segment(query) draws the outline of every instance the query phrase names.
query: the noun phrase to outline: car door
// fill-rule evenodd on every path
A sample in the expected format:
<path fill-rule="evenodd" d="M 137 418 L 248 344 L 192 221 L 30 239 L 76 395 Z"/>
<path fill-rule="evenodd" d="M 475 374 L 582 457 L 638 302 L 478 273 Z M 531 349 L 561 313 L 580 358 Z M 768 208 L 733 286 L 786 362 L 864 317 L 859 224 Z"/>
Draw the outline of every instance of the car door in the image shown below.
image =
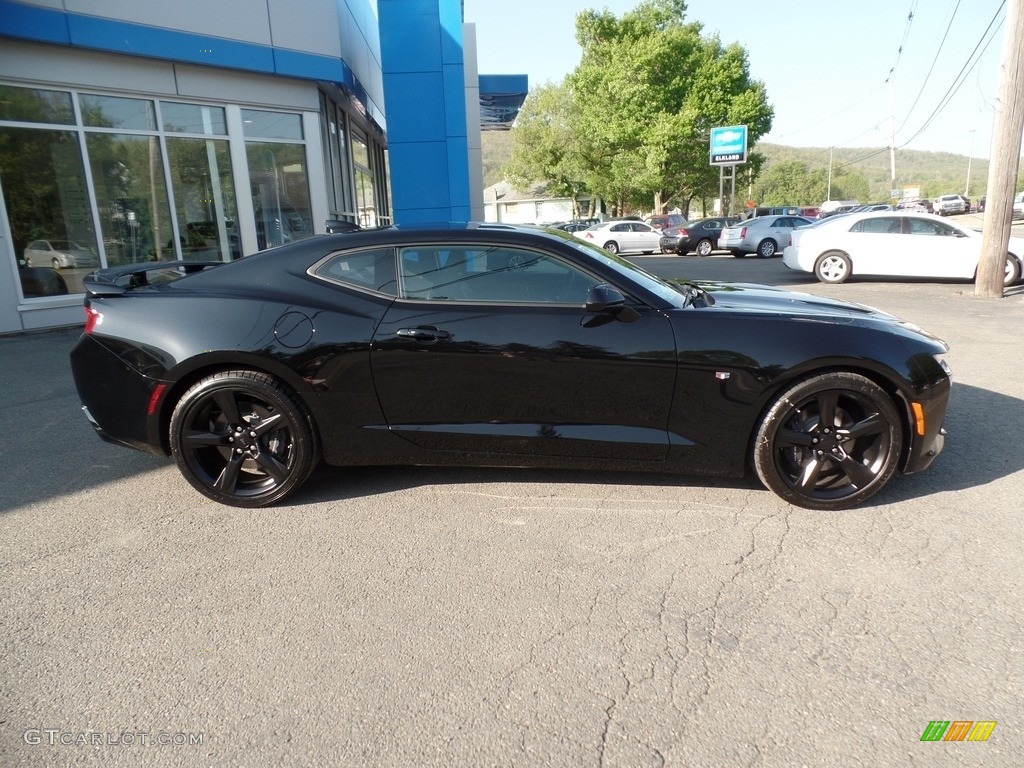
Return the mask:
<path fill-rule="evenodd" d="M 908 243 L 903 231 L 903 216 L 884 216 L 882 217 L 868 217 L 852 222 L 846 231 L 838 236 L 835 248 L 850 254 L 854 274 L 885 275 L 899 275 L 905 273 L 907 257 L 904 251 Z"/>
<path fill-rule="evenodd" d="M 906 244 L 903 248 L 902 266 L 904 270 L 900 274 L 911 276 L 954 278 L 973 278 L 980 256 L 981 240 L 967 235 L 954 226 L 946 222 L 910 216 L 907 223 Z"/>
<path fill-rule="evenodd" d="M 658 250 L 660 243 L 661 232 L 642 222 L 630 222 L 631 250 L 638 251 L 651 251 Z"/>
<path fill-rule="evenodd" d="M 667 427 L 675 377 L 675 344 L 670 322 L 661 312 L 638 304 L 631 321 L 585 311 L 588 291 L 603 280 L 560 256 L 531 249 L 508 247 L 424 245 L 399 249 L 400 294 L 375 331 L 371 347 L 371 365 L 378 396 L 390 430 L 424 449 L 449 451 L 645 460 L 663 460 L 669 445 Z"/>

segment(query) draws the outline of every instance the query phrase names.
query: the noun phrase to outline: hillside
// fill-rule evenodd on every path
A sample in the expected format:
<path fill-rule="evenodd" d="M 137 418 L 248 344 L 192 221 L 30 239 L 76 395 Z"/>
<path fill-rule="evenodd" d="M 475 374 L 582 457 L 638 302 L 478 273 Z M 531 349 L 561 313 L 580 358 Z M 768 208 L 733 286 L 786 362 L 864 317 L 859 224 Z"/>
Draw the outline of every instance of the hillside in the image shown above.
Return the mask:
<path fill-rule="evenodd" d="M 897 183 L 901 188 L 919 186 L 922 196 L 932 198 L 944 194 L 964 191 L 967 180 L 968 157 L 956 154 L 907 150 L 896 150 Z M 836 148 L 832 156 L 833 171 L 857 171 L 868 181 L 872 200 L 883 200 L 889 198 L 890 180 L 890 156 L 887 148 Z M 488 131 L 482 134 L 484 187 L 489 186 L 502 180 L 500 170 L 511 154 L 511 136 L 510 132 Z M 801 148 L 775 144 L 761 143 L 754 148 L 767 157 L 766 168 L 774 163 L 792 161 L 804 163 L 809 169 L 820 168 L 827 171 L 829 164 L 829 148 Z M 971 162 L 970 197 L 976 198 L 983 194 L 987 178 L 988 160 L 974 158 Z"/>

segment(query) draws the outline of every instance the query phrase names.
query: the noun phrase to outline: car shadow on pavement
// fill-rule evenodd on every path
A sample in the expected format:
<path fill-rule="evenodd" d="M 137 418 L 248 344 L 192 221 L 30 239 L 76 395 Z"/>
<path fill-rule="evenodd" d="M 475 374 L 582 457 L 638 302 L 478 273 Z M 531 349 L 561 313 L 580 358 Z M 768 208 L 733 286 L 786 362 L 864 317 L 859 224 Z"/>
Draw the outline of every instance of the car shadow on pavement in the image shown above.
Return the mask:
<path fill-rule="evenodd" d="M 910 476 L 897 478 L 870 503 L 891 503 L 982 486 L 1024 470 L 1024 453 L 1006 449 L 992 436 L 1024 433 L 1024 400 L 970 385 L 954 384 L 945 425 L 949 434 L 943 451 L 929 470 Z M 604 472 L 588 470 L 432 467 L 352 467 L 342 468 L 323 466 L 290 500 L 294 505 L 369 497 L 427 486 L 456 486 L 484 483 L 529 484 L 533 483 L 662 486 L 693 490 L 712 489 L 758 490 L 764 488 L 753 474 L 741 479 L 624 471 Z"/>

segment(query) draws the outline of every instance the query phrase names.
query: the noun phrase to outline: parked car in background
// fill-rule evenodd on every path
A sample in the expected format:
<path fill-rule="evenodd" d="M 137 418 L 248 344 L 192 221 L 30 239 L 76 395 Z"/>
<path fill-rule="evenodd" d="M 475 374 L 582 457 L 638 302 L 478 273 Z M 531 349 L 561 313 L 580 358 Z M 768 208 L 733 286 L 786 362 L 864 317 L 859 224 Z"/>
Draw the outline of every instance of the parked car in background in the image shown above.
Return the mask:
<path fill-rule="evenodd" d="M 1020 220 L 1024 219 L 1024 192 L 1020 192 L 1015 196 L 1012 211 L 1012 220 Z"/>
<path fill-rule="evenodd" d="M 484 225 L 385 228 L 309 238 L 214 266 L 182 261 L 103 270 L 85 281 L 85 329 L 69 356 L 84 414 L 103 440 L 173 459 L 185 480 L 210 500 L 238 507 L 263 507 L 289 498 L 323 461 L 335 465 L 407 464 L 650 470 L 737 478 L 751 472 L 786 502 L 811 509 L 838 510 L 860 504 L 898 475 L 925 470 L 944 446 L 943 423 L 951 387 L 943 341 L 882 312 L 824 297 L 748 285 L 708 285 L 663 280 L 568 234 L 542 228 Z"/>
<path fill-rule="evenodd" d="M 18 272 L 23 298 L 32 298 L 50 296 L 67 295 L 69 290 L 65 280 L 56 270 L 49 267 L 32 267 L 27 265 L 24 259 L 18 259 Z"/>
<path fill-rule="evenodd" d="M 655 230 L 663 231 L 671 227 L 681 226 L 685 221 L 685 217 L 681 214 L 661 214 L 648 217 L 644 221 Z"/>
<path fill-rule="evenodd" d="M 55 269 L 82 268 L 94 268 L 99 266 L 99 258 L 85 246 L 70 240 L 45 240 L 41 239 L 33 241 L 26 246 L 23 257 L 28 267 L 51 267 Z"/>
<path fill-rule="evenodd" d="M 600 222 L 594 218 L 584 220 L 573 220 L 565 222 L 560 222 L 552 225 L 552 227 L 569 233 L 573 233 L 584 230 Z"/>
<path fill-rule="evenodd" d="M 699 219 L 687 222 L 677 227 L 672 227 L 663 231 L 660 242 L 661 253 L 675 253 L 682 255 L 693 252 L 702 257 L 710 255 L 717 246 L 722 230 L 726 227 L 737 222 L 736 218 L 717 217 L 711 218 Z"/>
<path fill-rule="evenodd" d="M 931 201 L 925 198 L 910 198 L 899 201 L 896 205 L 896 210 L 927 213 L 933 213 L 933 205 Z"/>
<path fill-rule="evenodd" d="M 747 220 L 723 229 L 717 247 L 731 252 L 734 257 L 742 257 L 748 254 L 756 253 L 760 258 L 769 258 L 778 254 L 790 243 L 791 235 L 794 229 L 812 224 L 812 220 L 799 216 L 786 215 L 782 216 L 767 216 Z"/>
<path fill-rule="evenodd" d="M 645 254 L 651 254 L 660 249 L 661 232 L 641 221 L 631 220 L 613 220 L 592 226 L 587 229 L 573 233 L 575 236 L 597 245 L 612 253 L 641 252 Z"/>
<path fill-rule="evenodd" d="M 848 212 L 860 205 L 859 200 L 827 200 L 821 204 L 819 212 L 818 218 L 826 218 L 833 215 Z"/>
<path fill-rule="evenodd" d="M 802 207 L 800 210 L 799 215 L 809 219 L 815 219 L 819 217 L 820 211 L 820 207 L 813 206 L 811 207 Z"/>
<path fill-rule="evenodd" d="M 969 205 L 965 204 L 965 200 L 962 195 L 952 194 L 937 197 L 933 204 L 933 212 L 941 216 L 958 215 L 967 213 L 969 209 Z"/>
<path fill-rule="evenodd" d="M 824 283 L 841 283 L 853 276 L 942 278 L 971 280 L 975 278 L 981 254 L 982 236 L 978 231 L 957 225 L 931 214 L 904 212 L 873 212 L 844 216 L 816 227 L 794 231 L 791 244 L 784 249 L 783 263 L 791 269 L 811 273 Z M 1024 238 L 1010 237 L 1003 284 L 1010 285 L 1019 280 L 1024 259 Z"/>

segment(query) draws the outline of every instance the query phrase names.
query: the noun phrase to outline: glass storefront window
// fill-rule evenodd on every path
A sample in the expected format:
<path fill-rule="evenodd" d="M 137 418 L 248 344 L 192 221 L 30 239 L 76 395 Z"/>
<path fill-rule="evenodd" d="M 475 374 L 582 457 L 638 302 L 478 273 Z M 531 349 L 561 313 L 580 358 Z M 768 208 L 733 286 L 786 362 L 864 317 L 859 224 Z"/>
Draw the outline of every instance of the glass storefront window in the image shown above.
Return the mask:
<path fill-rule="evenodd" d="M 158 137 L 99 133 L 87 134 L 87 148 L 108 265 L 112 266 L 137 262 L 175 259 L 170 213 Z"/>
<path fill-rule="evenodd" d="M 0 167 L 3 173 L 4 197 L 18 268 L 22 298 L 26 299 L 82 292 L 82 277 L 99 266 L 98 249 L 77 135 L 69 131 L 0 127 Z"/>
<path fill-rule="evenodd" d="M 256 222 L 258 246 L 260 250 L 311 236 L 313 231 L 309 194 L 309 186 L 305 162 L 305 146 L 296 144 L 248 142 L 246 146 L 253 204 Z"/>
<path fill-rule="evenodd" d="M 222 107 L 215 107 L 203 105 L 167 102 L 161 102 L 161 114 L 164 130 L 168 132 L 226 136 L 227 130 L 225 111 Z"/>
<path fill-rule="evenodd" d="M 303 140 L 303 134 L 301 116 L 294 113 L 282 113 L 258 110 L 242 109 L 242 116 L 245 137 L 256 138 L 296 140 Z"/>
<path fill-rule="evenodd" d="M 352 130 L 352 153 L 354 163 L 368 169 L 371 167 L 367 140 L 366 136 L 359 131 Z"/>
<path fill-rule="evenodd" d="M 355 175 L 357 203 L 360 227 L 368 228 L 377 226 L 377 214 L 374 191 L 373 178 L 364 171 L 357 169 Z"/>
<path fill-rule="evenodd" d="M 79 99 L 83 122 L 86 126 L 151 131 L 156 129 L 153 102 L 148 100 L 81 94 Z"/>
<path fill-rule="evenodd" d="M 182 257 L 186 259 L 227 261 L 242 256 L 238 234 L 235 190 L 227 140 L 183 138 L 167 138 L 167 148 L 175 200 L 177 224 Z"/>
<path fill-rule="evenodd" d="M 42 89 L 32 89 L 0 85 L 0 120 L 62 125 L 71 125 L 75 123 L 71 94 L 67 92 Z"/>

